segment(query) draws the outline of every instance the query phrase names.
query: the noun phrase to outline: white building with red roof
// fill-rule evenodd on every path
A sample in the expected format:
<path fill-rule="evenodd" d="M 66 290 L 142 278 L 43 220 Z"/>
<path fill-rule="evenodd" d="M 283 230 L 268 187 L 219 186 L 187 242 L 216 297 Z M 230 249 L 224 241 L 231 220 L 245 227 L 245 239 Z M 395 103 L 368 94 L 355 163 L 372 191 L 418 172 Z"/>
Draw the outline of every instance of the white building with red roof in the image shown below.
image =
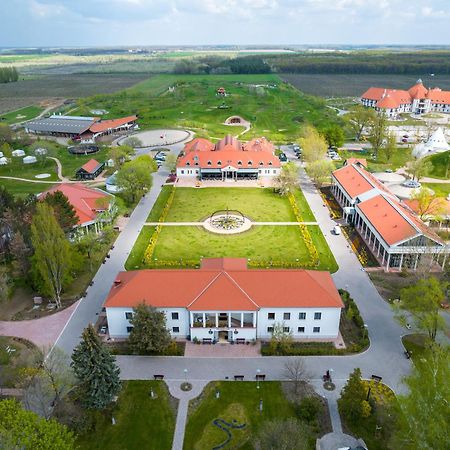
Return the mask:
<path fill-rule="evenodd" d="M 388 117 L 395 117 L 401 113 L 408 113 L 421 114 L 434 111 L 437 112 L 450 113 L 450 91 L 443 91 L 438 88 L 432 88 L 428 89 L 424 87 L 422 80 L 419 79 L 416 84 L 407 90 L 390 89 L 378 87 L 371 87 L 366 92 L 361 95 L 361 102 L 364 106 L 371 107 L 378 111 L 384 111 Z"/>
<path fill-rule="evenodd" d="M 115 338 L 127 338 L 132 328 L 130 321 L 135 307 L 143 302 L 165 313 L 167 326 L 173 337 L 217 341 L 221 340 L 241 342 L 258 339 L 269 339 L 276 324 L 280 325 L 296 339 L 321 340 L 332 341 L 338 337 L 342 301 L 331 276 L 328 272 L 289 269 L 247 270 L 247 260 L 240 258 L 203 259 L 200 269 L 184 270 L 144 270 L 123 272 L 119 273 L 104 304 L 106 310 L 109 336 Z"/>
<path fill-rule="evenodd" d="M 215 179 L 225 181 L 230 181 L 246 179 L 271 178 L 275 177 L 280 173 L 281 165 L 280 161 L 276 155 L 274 145 L 263 137 L 254 139 L 244 144 L 232 135 L 228 135 L 215 144 L 203 138 L 197 138 L 185 145 L 183 155 L 177 163 L 177 177 L 182 178 Z"/>
<path fill-rule="evenodd" d="M 374 255 L 386 270 L 407 268 L 416 270 L 424 255 L 432 255 L 432 260 L 444 268 L 447 256 L 450 252 L 450 247 L 440 237 L 430 230 L 408 206 L 402 202 L 381 182 L 359 164 L 348 164 L 332 172 L 332 192 L 343 209 L 344 217 L 348 223 L 353 224 L 358 232 Z"/>
<path fill-rule="evenodd" d="M 99 219 L 99 214 L 110 209 L 112 196 L 98 189 L 90 188 L 78 183 L 61 183 L 54 185 L 46 191 L 37 196 L 39 200 L 43 200 L 47 195 L 58 191 L 62 193 L 67 197 L 69 202 L 74 208 L 78 221 L 77 227 L 82 227 L 86 228 L 92 225 L 96 230 Z"/>

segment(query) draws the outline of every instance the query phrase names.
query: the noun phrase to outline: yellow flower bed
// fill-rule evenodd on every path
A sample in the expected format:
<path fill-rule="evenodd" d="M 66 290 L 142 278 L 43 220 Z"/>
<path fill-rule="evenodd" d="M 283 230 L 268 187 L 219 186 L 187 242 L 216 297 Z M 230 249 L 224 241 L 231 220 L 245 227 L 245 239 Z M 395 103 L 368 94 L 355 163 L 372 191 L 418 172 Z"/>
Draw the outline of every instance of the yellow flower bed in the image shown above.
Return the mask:
<path fill-rule="evenodd" d="M 374 400 L 376 404 L 381 405 L 387 404 L 391 402 L 395 399 L 395 395 L 391 388 L 383 383 L 372 380 L 362 380 L 367 392 L 370 386 L 371 391 L 370 392 L 370 398 Z"/>

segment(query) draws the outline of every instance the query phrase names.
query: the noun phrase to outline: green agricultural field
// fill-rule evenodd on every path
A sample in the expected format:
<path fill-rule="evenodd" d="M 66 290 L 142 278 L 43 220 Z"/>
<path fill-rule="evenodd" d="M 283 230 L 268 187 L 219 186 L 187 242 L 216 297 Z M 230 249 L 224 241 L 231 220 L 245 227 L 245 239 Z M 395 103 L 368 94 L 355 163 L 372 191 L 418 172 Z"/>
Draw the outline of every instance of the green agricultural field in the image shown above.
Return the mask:
<path fill-rule="evenodd" d="M 218 139 L 229 133 L 237 134 L 245 129 L 242 127 L 231 127 L 222 125 L 226 118 L 233 115 L 239 115 L 253 124 L 251 130 L 243 135 L 243 139 L 264 136 L 277 143 L 287 142 L 297 139 L 304 124 L 310 123 L 320 128 L 340 121 L 335 112 L 325 106 L 325 102 L 318 98 L 305 95 L 273 74 L 265 75 L 158 75 L 140 83 L 118 94 L 112 95 L 98 95 L 79 101 L 79 107 L 71 114 L 86 115 L 93 108 L 101 108 L 109 111 L 108 117 L 116 117 L 134 113 L 139 114 L 139 125 L 144 129 L 167 127 L 192 129 L 200 136 Z M 230 95 L 224 98 L 216 96 L 217 87 L 224 87 Z M 169 91 L 169 87 L 174 87 L 174 91 Z"/>
<path fill-rule="evenodd" d="M 205 389 L 200 401 L 196 400 L 190 402 L 190 409 L 186 428 L 184 446 L 184 450 L 201 450 L 215 448 L 224 442 L 227 438 L 227 434 L 212 423 L 216 419 L 221 419 L 229 423 L 236 421 L 236 425 L 246 425 L 241 428 L 230 429 L 232 438 L 225 448 L 236 449 L 253 449 L 253 441 L 259 431 L 266 421 L 276 419 L 285 419 L 295 417 L 295 410 L 292 404 L 288 401 L 283 393 L 279 382 L 261 382 L 258 390 L 256 382 L 215 382 L 209 384 Z M 220 398 L 216 399 L 216 391 L 220 391 Z M 258 410 L 262 399 L 262 411 Z"/>
<path fill-rule="evenodd" d="M 138 238 L 126 264 L 128 270 L 147 267 L 162 266 L 198 266 L 202 257 L 244 257 L 250 259 L 250 264 L 264 264 L 278 266 L 288 264 L 300 267 L 309 267 L 311 257 L 298 225 L 255 225 L 247 232 L 231 235 L 221 235 L 208 232 L 201 226 L 191 226 L 181 225 L 182 222 L 199 222 L 204 220 L 215 211 L 224 209 L 239 210 L 254 221 L 265 222 L 295 222 L 296 220 L 288 199 L 275 194 L 272 189 L 252 188 L 177 188 L 174 199 L 165 219 L 166 222 L 180 222 L 180 226 L 163 226 L 157 240 L 151 263 L 144 264 L 144 253 L 156 227 L 152 226 L 144 227 Z M 315 269 L 333 271 L 337 270 L 336 262 L 317 224 L 306 227 L 319 254 L 319 264 Z M 170 193 L 170 188 L 165 186 L 147 220 L 149 222 L 157 222 Z M 304 220 L 314 222 L 315 219 L 301 191 L 297 191 L 295 196 Z"/>
<path fill-rule="evenodd" d="M 77 442 L 80 449 L 89 450 L 101 450 L 105 449 L 114 450 L 132 449 L 161 450 L 171 450 L 175 421 L 175 412 L 170 404 L 169 394 L 165 383 L 156 381 L 126 381 L 114 409 L 95 414 L 95 420 L 94 429 L 79 437 Z M 150 396 L 150 388 L 156 393 L 157 397 L 153 400 Z M 116 424 L 112 425 L 112 417 L 116 419 Z"/>
<path fill-rule="evenodd" d="M 1 123 L 12 124 L 25 121 L 30 120 L 34 118 L 40 114 L 43 110 L 43 108 L 38 106 L 33 105 L 29 106 L 1 115 L 0 114 L 0 119 Z"/>

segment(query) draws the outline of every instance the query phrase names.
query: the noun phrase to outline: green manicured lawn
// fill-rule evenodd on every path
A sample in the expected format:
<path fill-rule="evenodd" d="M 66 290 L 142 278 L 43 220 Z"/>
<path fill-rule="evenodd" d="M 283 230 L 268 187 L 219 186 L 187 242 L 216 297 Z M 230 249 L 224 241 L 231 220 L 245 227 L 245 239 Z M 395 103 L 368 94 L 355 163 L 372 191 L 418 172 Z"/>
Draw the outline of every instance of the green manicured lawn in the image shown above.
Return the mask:
<path fill-rule="evenodd" d="M 56 172 L 56 162 L 50 159 L 46 159 L 43 161 L 39 161 L 33 164 L 23 164 L 23 157 L 12 157 L 10 163 L 0 167 L 0 176 L 5 176 L 36 180 L 35 176 L 39 174 L 46 173 L 50 174 L 51 177 L 43 179 L 45 181 L 56 181 L 58 180 Z M 25 151 L 26 155 L 32 154 L 30 151 Z"/>
<path fill-rule="evenodd" d="M 175 422 L 175 414 L 169 403 L 169 394 L 165 382 L 151 381 L 129 381 L 124 383 L 124 387 L 119 397 L 116 407 L 110 412 L 103 412 L 96 415 L 95 429 L 78 438 L 79 448 L 85 450 L 103 449 L 114 450 L 160 450 L 171 449 Z M 157 394 L 157 398 L 152 400 L 149 394 L 151 388 Z M 112 425 L 111 420 L 114 416 L 116 424 Z"/>
<path fill-rule="evenodd" d="M 14 180 L 4 179 L 0 179 L 0 185 L 5 187 L 8 191 L 14 195 L 19 196 L 25 196 L 29 194 L 38 194 L 48 189 L 53 185 L 50 183 L 33 183 Z"/>
<path fill-rule="evenodd" d="M 139 124 L 142 129 L 166 127 L 193 129 L 198 135 L 210 138 L 220 138 L 229 133 L 235 134 L 244 129 L 239 127 L 229 127 L 222 124 L 230 115 L 239 115 L 252 122 L 252 129 L 245 135 L 245 139 L 264 136 L 275 142 L 288 142 L 299 138 L 302 124 L 310 123 L 321 128 L 340 121 L 335 112 L 326 107 L 324 100 L 304 94 L 293 87 L 285 83 L 275 74 L 265 75 L 157 75 L 136 85 L 119 94 L 109 95 L 99 95 L 83 100 L 72 115 L 87 115 L 92 108 L 101 108 L 109 111 L 108 117 L 118 117 L 135 113 L 139 115 Z M 224 98 L 216 96 L 216 89 L 223 86 L 230 95 Z M 176 87 L 172 93 L 168 91 L 168 87 Z"/>
<path fill-rule="evenodd" d="M 182 222 L 203 221 L 213 213 L 218 210 L 238 210 L 253 221 L 282 221 L 295 222 L 295 217 L 287 198 L 274 194 L 273 189 L 263 188 L 177 188 L 175 196 L 170 210 L 166 218 L 166 222 Z"/>
<path fill-rule="evenodd" d="M 379 152 L 376 161 L 369 155 L 373 152 L 361 151 L 362 152 L 340 151 L 338 152 L 342 159 L 337 165 L 338 167 L 342 166 L 344 161 L 349 158 L 363 158 L 367 159 L 369 172 L 377 172 L 384 171 L 387 169 L 396 170 L 401 167 L 405 166 L 406 162 L 412 159 L 411 152 L 411 148 L 397 148 L 388 162 L 382 151 Z"/>
<path fill-rule="evenodd" d="M 232 440 L 225 448 L 253 449 L 252 441 L 265 421 L 276 419 L 286 419 L 295 416 L 294 407 L 287 400 L 283 393 L 279 382 L 261 382 L 258 390 L 255 382 L 215 382 L 208 385 L 201 397 L 200 404 L 197 399 L 190 403 L 190 412 L 186 429 L 184 445 L 184 450 L 207 450 L 219 445 L 226 440 L 227 435 L 212 423 L 216 419 L 222 419 L 230 423 L 234 419 L 240 424 L 245 424 L 245 428 L 232 430 Z M 221 397 L 217 399 L 215 394 L 218 389 Z M 260 400 L 262 400 L 263 410 L 259 410 Z"/>
<path fill-rule="evenodd" d="M 427 336 L 423 334 L 412 333 L 414 334 L 409 334 L 402 337 L 402 342 L 406 350 L 408 350 L 412 355 L 413 361 L 421 358 L 425 354 L 426 350 L 426 340 Z"/>
<path fill-rule="evenodd" d="M 428 176 L 435 178 L 448 179 L 450 175 L 450 151 L 446 151 L 448 152 L 439 153 L 431 156 L 426 159 L 432 163 L 433 167 L 432 171 L 430 172 Z"/>
<path fill-rule="evenodd" d="M 34 118 L 40 114 L 43 110 L 43 108 L 35 105 L 32 105 L 13 111 L 0 115 L 1 123 L 12 124 L 25 121 L 30 120 Z"/>
<path fill-rule="evenodd" d="M 422 186 L 427 187 L 431 189 L 439 196 L 445 197 L 450 194 L 450 183 L 422 183 Z"/>
<path fill-rule="evenodd" d="M 100 151 L 94 154 L 88 155 L 74 155 L 68 152 L 67 148 L 60 146 L 55 156 L 61 161 L 62 167 L 63 176 L 75 179 L 75 174 L 78 169 L 87 162 L 91 159 L 94 159 L 101 163 L 101 162 L 105 162 L 108 158 L 108 149 L 106 148 L 101 149 Z"/>

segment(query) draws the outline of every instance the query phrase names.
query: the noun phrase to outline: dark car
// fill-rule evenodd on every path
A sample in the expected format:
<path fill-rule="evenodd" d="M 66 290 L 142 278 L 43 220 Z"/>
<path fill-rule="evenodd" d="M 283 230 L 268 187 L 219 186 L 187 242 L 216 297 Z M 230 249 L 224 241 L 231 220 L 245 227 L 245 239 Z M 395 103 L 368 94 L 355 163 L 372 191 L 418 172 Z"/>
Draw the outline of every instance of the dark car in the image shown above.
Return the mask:
<path fill-rule="evenodd" d="M 281 162 L 283 162 L 287 161 L 287 157 L 285 153 L 280 153 L 278 157 Z"/>

